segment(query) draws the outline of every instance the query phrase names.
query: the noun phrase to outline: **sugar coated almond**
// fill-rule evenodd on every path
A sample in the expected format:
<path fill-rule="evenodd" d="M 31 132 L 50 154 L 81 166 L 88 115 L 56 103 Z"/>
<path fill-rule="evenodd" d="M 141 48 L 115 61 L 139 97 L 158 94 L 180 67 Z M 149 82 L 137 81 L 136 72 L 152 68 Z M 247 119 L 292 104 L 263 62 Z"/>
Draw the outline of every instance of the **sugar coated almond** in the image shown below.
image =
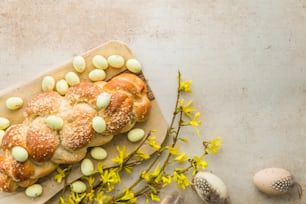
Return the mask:
<path fill-rule="evenodd" d="M 137 142 L 139 141 L 144 137 L 145 133 L 143 129 L 139 128 L 135 128 L 131 130 L 128 133 L 128 140 L 132 142 Z"/>
<path fill-rule="evenodd" d="M 82 160 L 81 165 L 81 173 L 86 176 L 88 176 L 94 173 L 94 167 L 93 163 L 90 159 L 86 158 Z"/>
<path fill-rule="evenodd" d="M 120 55 L 112 55 L 108 57 L 107 60 L 110 66 L 114 68 L 120 68 L 124 66 L 125 62 L 124 58 Z"/>
<path fill-rule="evenodd" d="M 6 107 L 10 110 L 15 110 L 20 109 L 23 105 L 23 99 L 19 97 L 11 97 L 7 99 L 6 102 Z"/>
<path fill-rule="evenodd" d="M 51 128 L 51 129 L 58 130 L 62 129 L 64 122 L 62 118 L 58 116 L 52 115 L 51 115 L 46 118 L 46 122 L 47 126 Z"/>
<path fill-rule="evenodd" d="M 86 64 L 85 59 L 81 56 L 75 56 L 72 61 L 72 64 L 75 70 L 80 73 L 84 72 L 86 68 Z"/>
<path fill-rule="evenodd" d="M 105 79 L 106 75 L 105 71 L 100 69 L 95 69 L 91 71 L 90 70 L 89 76 L 88 74 L 90 80 L 95 82 L 96 81 L 101 81 Z"/>
<path fill-rule="evenodd" d="M 7 118 L 3 117 L 0 117 L 0 130 L 4 130 L 10 126 L 10 122 Z"/>
<path fill-rule="evenodd" d="M 51 76 L 45 76 L 42 80 L 42 84 L 41 84 L 43 92 L 44 91 L 50 91 L 54 89 L 55 87 L 55 79 Z"/>
<path fill-rule="evenodd" d="M 69 87 L 67 82 L 65 81 L 67 80 L 62 79 L 58 81 L 57 80 L 56 86 L 56 90 L 59 94 L 64 95 L 65 95 Z"/>
<path fill-rule="evenodd" d="M 41 196 L 43 192 L 43 187 L 39 184 L 34 184 L 26 188 L 25 192 L 26 196 L 30 197 L 31 198 L 35 198 Z"/>
<path fill-rule="evenodd" d="M 91 149 L 90 153 L 91 157 L 97 160 L 103 160 L 107 157 L 107 153 L 105 149 L 101 147 L 95 147 Z"/>
<path fill-rule="evenodd" d="M 80 83 L 80 79 L 78 75 L 74 72 L 67 72 L 65 76 L 65 79 L 67 83 L 71 86 L 75 85 Z"/>
<path fill-rule="evenodd" d="M 101 117 L 99 116 L 97 116 L 93 118 L 92 122 L 92 126 L 94 130 L 98 133 L 102 133 L 104 132 L 106 128 L 106 124 L 105 120 Z"/>
<path fill-rule="evenodd" d="M 13 159 L 14 157 L 17 161 L 22 162 L 26 161 L 28 158 L 28 153 L 26 149 L 20 146 L 14 146 L 12 149 L 12 153 Z"/>
<path fill-rule="evenodd" d="M 103 70 L 108 68 L 108 63 L 106 59 L 106 58 L 101 55 L 95 55 L 92 59 L 92 64 L 93 64 L 95 68 L 102 69 L 103 69 Z"/>
<path fill-rule="evenodd" d="M 128 61 L 127 59 L 126 66 L 128 70 L 134 73 L 140 73 L 142 69 L 142 67 L 139 61 L 135 59 L 129 59 Z"/>

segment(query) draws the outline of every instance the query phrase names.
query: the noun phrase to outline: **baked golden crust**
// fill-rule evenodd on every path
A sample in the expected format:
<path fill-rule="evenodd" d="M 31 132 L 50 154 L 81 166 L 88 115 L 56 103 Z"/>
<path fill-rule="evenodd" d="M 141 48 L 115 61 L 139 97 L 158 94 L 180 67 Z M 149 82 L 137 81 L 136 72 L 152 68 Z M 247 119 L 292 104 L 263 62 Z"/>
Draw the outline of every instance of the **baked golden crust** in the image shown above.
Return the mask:
<path fill-rule="evenodd" d="M 84 82 L 69 88 L 65 96 L 60 95 L 55 91 L 44 92 L 37 95 L 26 105 L 24 113 L 25 119 L 23 123 L 13 125 L 7 129 L 2 141 L 0 157 L 0 190 L 8 192 L 15 191 L 18 186 L 22 187 L 26 187 L 34 183 L 40 178 L 50 173 L 56 169 L 59 164 L 69 164 L 78 162 L 83 159 L 86 155 L 88 147 L 99 146 L 108 142 L 116 135 L 128 131 L 138 122 L 145 120 L 148 116 L 151 105 L 147 95 L 147 88 L 145 82 L 133 74 L 124 73 L 115 77 L 108 82 L 100 82 L 96 83 Z M 28 153 L 28 159 L 23 162 L 16 161 L 12 154 L 12 148 L 15 146 L 22 146 Z M 50 114 L 63 119 L 63 126 L 59 129 L 53 129 L 47 125 L 46 119 Z M 104 119 L 106 126 L 105 131 L 101 133 L 96 132 L 92 126 L 92 122 L 95 115 Z M 104 108 L 100 108 L 96 106 L 97 97 L 104 92 L 108 93 L 110 97 L 108 106 Z"/>
<path fill-rule="evenodd" d="M 83 83 L 78 84 L 69 88 L 65 96 L 72 104 L 77 103 L 81 103 L 83 102 L 88 104 L 95 105 L 95 102 L 97 97 L 102 91 L 102 90 L 99 86 L 94 83 L 87 82 L 83 82 Z"/>
<path fill-rule="evenodd" d="M 51 159 L 59 143 L 59 138 L 57 134 L 57 131 L 50 129 L 46 124 L 43 118 L 39 117 L 32 121 L 32 122 L 29 126 L 27 133 L 26 140 L 26 147 L 29 154 L 30 158 L 37 162 L 43 162 L 47 161 Z"/>
<path fill-rule="evenodd" d="M 33 118 L 37 116 L 44 116 L 46 115 L 55 113 L 59 111 L 60 105 L 62 98 L 58 93 L 53 91 L 48 91 L 50 92 L 44 92 L 40 93 L 37 95 L 26 105 L 24 114 L 25 118 Z"/>
<path fill-rule="evenodd" d="M 60 132 L 60 136 L 62 143 L 62 145 L 66 148 L 70 150 L 76 150 L 81 148 L 87 145 L 91 140 L 93 136 L 93 131 L 92 127 L 91 122 L 96 113 L 95 110 L 86 104 L 78 104 L 73 107 L 73 110 L 70 118 L 66 121 L 65 120 L 66 124 Z"/>
<path fill-rule="evenodd" d="M 8 130 L 6 130 L 6 132 L 2 140 L 1 148 L 3 151 L 7 150 L 11 150 L 12 147 L 17 146 L 21 146 L 25 148 L 26 148 L 25 139 L 27 132 L 27 126 L 24 124 L 17 124 L 8 128 Z"/>

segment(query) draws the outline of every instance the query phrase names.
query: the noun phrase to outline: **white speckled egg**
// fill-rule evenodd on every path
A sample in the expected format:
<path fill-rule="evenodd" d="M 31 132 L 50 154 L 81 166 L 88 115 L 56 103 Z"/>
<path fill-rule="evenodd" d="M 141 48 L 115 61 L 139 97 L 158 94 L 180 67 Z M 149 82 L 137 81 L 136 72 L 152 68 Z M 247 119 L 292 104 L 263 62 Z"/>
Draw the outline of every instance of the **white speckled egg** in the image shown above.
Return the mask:
<path fill-rule="evenodd" d="M 259 171 L 255 174 L 253 178 L 253 182 L 258 189 L 260 191 L 268 195 L 279 195 L 287 193 L 293 188 L 295 182 L 294 181 L 292 176 L 290 172 L 284 169 L 280 168 L 267 168 Z"/>
<path fill-rule="evenodd" d="M 193 182 L 194 188 L 199 196 L 205 203 L 212 204 L 229 204 L 230 202 L 227 189 L 225 184 L 224 183 L 220 178 L 213 174 L 209 172 L 198 172 L 195 176 L 193 180 Z"/>

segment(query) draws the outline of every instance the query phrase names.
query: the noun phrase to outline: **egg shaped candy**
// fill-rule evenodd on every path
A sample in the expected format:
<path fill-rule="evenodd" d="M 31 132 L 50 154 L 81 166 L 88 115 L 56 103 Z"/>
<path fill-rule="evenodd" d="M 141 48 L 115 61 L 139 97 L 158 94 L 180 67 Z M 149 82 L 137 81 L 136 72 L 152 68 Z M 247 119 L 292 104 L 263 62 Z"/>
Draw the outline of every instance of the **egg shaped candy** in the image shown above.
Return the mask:
<path fill-rule="evenodd" d="M 295 183 L 292 174 L 287 170 L 280 168 L 266 168 L 259 171 L 254 175 L 253 180 L 254 185 L 256 186 L 258 190 L 268 195 L 280 195 L 288 193 L 293 187 Z"/>

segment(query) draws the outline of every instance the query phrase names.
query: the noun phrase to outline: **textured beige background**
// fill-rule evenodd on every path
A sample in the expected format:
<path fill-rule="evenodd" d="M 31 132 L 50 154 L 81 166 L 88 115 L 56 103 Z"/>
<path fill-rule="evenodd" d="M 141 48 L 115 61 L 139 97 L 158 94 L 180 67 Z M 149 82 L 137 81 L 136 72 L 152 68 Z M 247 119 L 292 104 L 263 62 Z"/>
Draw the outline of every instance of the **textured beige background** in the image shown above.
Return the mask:
<path fill-rule="evenodd" d="M 233 203 L 238 204 L 248 203 L 269 204 L 306 203 L 305 197 L 299 202 L 296 195 L 273 198 L 258 193 L 252 184 L 252 175 L 261 168 L 274 166 L 286 168 L 292 172 L 303 188 L 306 188 L 305 164 L 306 100 L 306 2 L 302 0 L 230 0 L 226 1 L 216 0 L 158 0 L 154 1 L 138 0 L 130 0 L 114 1 L 110 0 L 82 1 L 33 1 L 1 0 L 0 5 L 0 88 L 4 88 L 22 80 L 29 80 L 38 73 L 67 61 L 74 55 L 95 47 L 110 39 L 118 39 L 127 43 L 144 66 L 144 71 L 158 100 L 166 118 L 170 119 L 174 102 L 177 70 L 180 69 L 184 78 L 193 80 L 193 98 L 202 115 L 201 138 L 188 130 L 184 132 L 194 138 L 191 143 L 183 147 L 192 155 L 201 152 L 200 140 L 220 135 L 224 141 L 223 149 L 217 157 L 209 157 L 209 170 L 220 176 L 228 187 Z M 200 201 L 191 190 L 184 193 L 187 203 L 197 203 Z"/>

